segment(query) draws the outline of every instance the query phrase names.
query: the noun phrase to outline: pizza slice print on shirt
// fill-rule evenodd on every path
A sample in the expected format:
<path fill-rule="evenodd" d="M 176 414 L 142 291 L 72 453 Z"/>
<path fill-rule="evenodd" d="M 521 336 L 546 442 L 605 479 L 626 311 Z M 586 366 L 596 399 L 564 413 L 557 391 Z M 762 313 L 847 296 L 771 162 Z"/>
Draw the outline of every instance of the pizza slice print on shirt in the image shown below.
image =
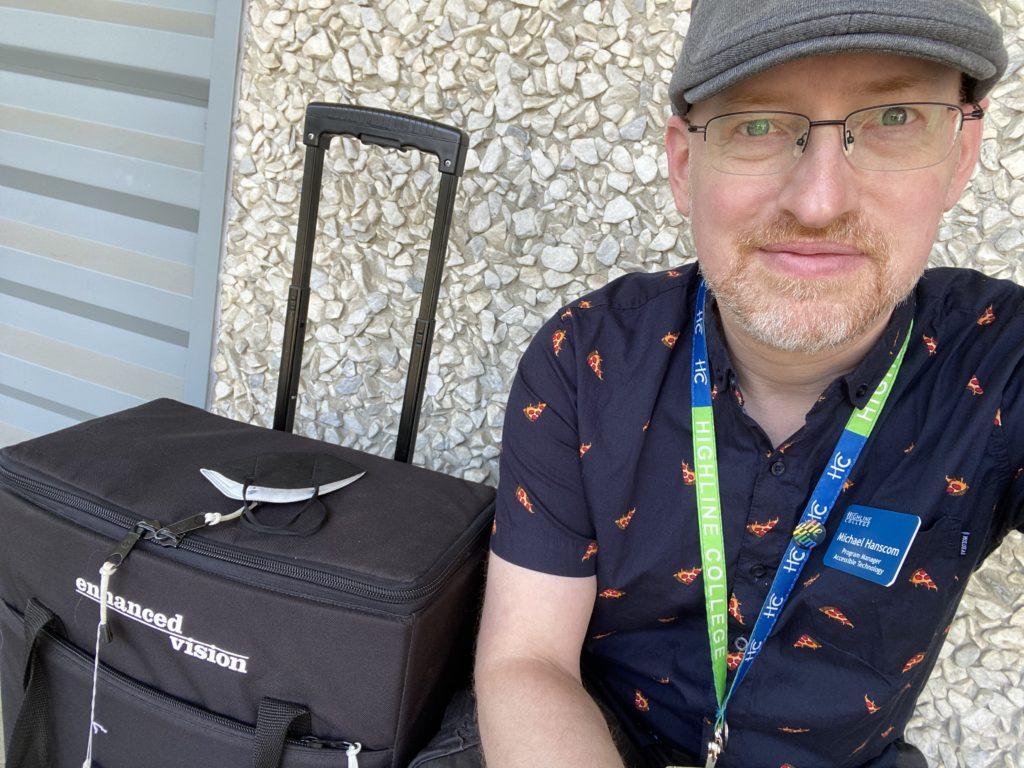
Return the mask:
<path fill-rule="evenodd" d="M 934 338 L 923 334 L 923 340 L 929 356 L 934 356 L 937 352 L 937 340 Z"/>
<path fill-rule="evenodd" d="M 803 582 L 803 585 L 805 588 L 810 586 L 816 581 L 820 578 L 821 573 L 818 573 Z"/>
<path fill-rule="evenodd" d="M 976 375 L 973 375 L 965 388 L 977 397 L 985 393 L 981 385 Z"/>
<path fill-rule="evenodd" d="M 687 585 L 692 585 L 701 572 L 701 567 L 694 567 L 689 569 L 682 569 L 674 573 L 674 578 L 681 583 Z"/>
<path fill-rule="evenodd" d="M 963 478 L 953 478 L 949 476 L 945 476 L 945 480 L 947 481 L 947 494 L 954 496 L 962 496 L 968 491 L 970 487 Z"/>
<path fill-rule="evenodd" d="M 682 479 L 685 485 L 694 485 L 696 478 L 694 471 L 687 462 L 683 461 L 681 464 Z"/>
<path fill-rule="evenodd" d="M 925 655 L 922 651 L 914 655 L 907 660 L 903 667 L 902 672 L 905 673 L 924 660 Z"/>
<path fill-rule="evenodd" d="M 677 331 L 667 333 L 661 338 L 661 342 L 670 349 L 674 348 L 679 336 L 679 332 Z"/>
<path fill-rule="evenodd" d="M 804 728 L 785 726 L 780 726 L 778 729 L 780 732 L 790 734 L 799 734 L 811 732 L 811 728 Z"/>
<path fill-rule="evenodd" d="M 636 511 L 635 507 L 629 510 L 626 514 L 616 519 L 615 523 L 619 529 L 624 530 L 628 527 Z"/>
<path fill-rule="evenodd" d="M 991 325 L 995 322 L 996 318 L 993 305 L 989 305 L 982 315 L 976 321 L 978 326 L 986 326 Z"/>
<path fill-rule="evenodd" d="M 599 380 L 603 380 L 602 363 L 602 359 L 598 351 L 595 349 L 587 356 L 587 363 Z"/>
<path fill-rule="evenodd" d="M 741 611 L 741 604 L 734 592 L 730 597 L 728 607 L 728 613 L 741 625 L 745 625 L 745 621 Z"/>
<path fill-rule="evenodd" d="M 560 321 L 572 317 L 572 308 L 567 308 L 560 316 Z"/>
<path fill-rule="evenodd" d="M 1001 408 L 997 408 L 993 422 L 994 426 L 1002 427 Z"/>
<path fill-rule="evenodd" d="M 546 407 L 546 403 L 542 402 L 535 404 L 531 403 L 521 410 L 531 422 L 536 422 L 543 412 Z"/>
<path fill-rule="evenodd" d="M 886 738 L 894 731 L 894 726 L 890 725 L 886 730 L 879 734 L 882 739 Z"/>
<path fill-rule="evenodd" d="M 534 512 L 532 502 L 531 502 L 525 489 L 520 484 L 516 490 L 516 498 L 522 506 L 526 508 L 529 513 L 533 514 Z"/>
<path fill-rule="evenodd" d="M 554 353 L 556 357 L 560 354 L 567 335 L 565 331 L 560 329 L 554 332 L 552 336 L 552 344 Z"/>
<path fill-rule="evenodd" d="M 734 671 L 739 667 L 744 655 L 744 651 L 735 651 L 727 654 L 727 669 L 730 671 Z"/>
<path fill-rule="evenodd" d="M 938 591 L 937 585 L 923 568 L 919 568 L 910 576 L 910 582 L 915 588 L 924 586 L 927 590 L 934 591 Z"/>
<path fill-rule="evenodd" d="M 681 274 L 682 273 L 676 270 L 668 270 L 666 274 L 668 278 L 676 278 L 680 276 Z"/>
<path fill-rule="evenodd" d="M 624 591 L 613 588 L 607 588 L 602 591 L 599 595 L 599 597 L 607 599 L 618 599 L 624 597 L 626 593 Z"/>
<path fill-rule="evenodd" d="M 794 642 L 793 647 L 796 648 L 804 648 L 814 650 L 821 649 L 822 645 L 807 634 L 803 634 Z"/>
<path fill-rule="evenodd" d="M 577 308 L 582 309 L 588 309 L 592 307 L 591 301 L 586 300 L 582 300 L 577 304 Z"/>
<path fill-rule="evenodd" d="M 776 517 L 762 522 L 751 522 L 746 527 L 747 531 L 759 538 L 763 538 L 768 533 L 779 523 L 779 518 Z"/>
<path fill-rule="evenodd" d="M 592 443 L 582 443 L 579 448 L 579 457 L 582 458 L 587 451 L 592 447 Z"/>
<path fill-rule="evenodd" d="M 598 545 L 596 541 L 589 542 L 585 552 L 582 557 L 582 561 L 587 561 L 598 552 Z"/>
<path fill-rule="evenodd" d="M 879 712 L 879 707 L 875 703 L 866 693 L 864 699 L 865 705 L 869 713 L 872 714 Z"/>
<path fill-rule="evenodd" d="M 648 700 L 640 690 L 636 689 L 634 693 L 634 706 L 640 711 L 646 712 L 649 711 L 649 704 Z"/>
<path fill-rule="evenodd" d="M 849 628 L 854 628 L 854 624 L 844 615 L 844 613 L 834 606 L 826 606 L 819 608 L 819 611 L 829 618 Z"/>

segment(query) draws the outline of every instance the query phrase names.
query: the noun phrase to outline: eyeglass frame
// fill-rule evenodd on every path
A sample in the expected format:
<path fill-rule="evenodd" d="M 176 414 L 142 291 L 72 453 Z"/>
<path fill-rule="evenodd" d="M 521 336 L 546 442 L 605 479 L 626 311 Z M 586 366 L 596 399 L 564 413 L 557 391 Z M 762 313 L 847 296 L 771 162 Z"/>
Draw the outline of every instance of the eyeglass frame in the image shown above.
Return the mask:
<path fill-rule="evenodd" d="M 709 119 L 702 125 L 694 125 L 685 115 L 682 119 L 689 133 L 701 133 L 704 137 L 704 142 L 707 143 L 707 126 L 716 119 L 745 114 L 782 114 L 802 117 L 810 124 L 804 135 L 806 139 L 797 161 L 802 157 L 809 143 L 813 127 L 821 125 L 843 125 L 842 133 L 844 154 L 848 154 L 850 145 L 848 141 L 849 129 L 846 123 L 851 117 L 858 113 L 886 107 L 925 105 L 936 105 L 948 107 L 959 112 L 961 117 L 956 130 L 956 134 L 946 155 L 935 163 L 941 162 L 948 156 L 962 130 L 965 121 L 982 119 L 986 114 L 984 108 L 974 102 L 964 102 L 973 106 L 973 110 L 967 114 L 961 105 L 940 102 L 917 101 L 892 103 L 869 106 L 852 111 L 843 120 L 828 120 L 814 121 L 808 116 L 801 113 L 782 110 L 749 110 L 719 114 Z M 760 175 L 772 175 L 783 172 L 782 170 Z M 744 175 L 724 171 L 720 171 L 732 175 Z"/>

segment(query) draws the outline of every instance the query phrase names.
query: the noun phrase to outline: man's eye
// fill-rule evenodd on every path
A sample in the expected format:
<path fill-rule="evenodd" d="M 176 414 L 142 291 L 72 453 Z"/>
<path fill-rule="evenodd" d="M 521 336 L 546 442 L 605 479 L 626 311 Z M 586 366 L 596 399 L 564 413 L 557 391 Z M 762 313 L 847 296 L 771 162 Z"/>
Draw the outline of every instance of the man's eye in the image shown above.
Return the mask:
<path fill-rule="evenodd" d="M 742 127 L 743 134 L 747 136 L 756 137 L 768 135 L 771 129 L 771 122 L 766 119 L 758 119 L 760 120 L 746 121 Z"/>
<path fill-rule="evenodd" d="M 881 124 L 885 126 L 901 126 L 907 123 L 909 116 L 909 110 L 903 107 L 891 107 L 884 110 L 880 117 Z"/>

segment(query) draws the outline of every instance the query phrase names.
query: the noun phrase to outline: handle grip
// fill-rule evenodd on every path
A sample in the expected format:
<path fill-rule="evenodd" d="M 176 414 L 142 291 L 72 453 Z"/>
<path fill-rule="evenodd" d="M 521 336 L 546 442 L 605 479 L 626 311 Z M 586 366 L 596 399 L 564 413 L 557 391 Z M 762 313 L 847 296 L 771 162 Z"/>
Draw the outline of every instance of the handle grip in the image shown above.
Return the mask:
<path fill-rule="evenodd" d="M 433 154 L 438 157 L 441 172 L 462 176 L 469 140 L 467 134 L 460 129 L 425 119 L 374 108 L 321 102 L 313 102 L 307 105 L 303 141 L 306 145 L 328 148 L 332 137 L 338 135 L 354 136 L 363 143 L 402 150 L 413 148 Z"/>

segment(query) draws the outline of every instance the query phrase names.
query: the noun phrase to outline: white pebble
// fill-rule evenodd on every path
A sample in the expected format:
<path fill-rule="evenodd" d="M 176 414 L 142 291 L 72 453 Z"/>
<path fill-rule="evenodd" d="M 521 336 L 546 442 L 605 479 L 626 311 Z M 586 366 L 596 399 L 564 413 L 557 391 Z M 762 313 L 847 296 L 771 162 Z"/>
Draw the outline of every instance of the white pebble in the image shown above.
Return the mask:
<path fill-rule="evenodd" d="M 636 216 L 638 211 L 629 200 L 624 196 L 620 196 L 613 199 L 605 208 L 603 218 L 603 222 L 615 224 L 620 223 Z"/>

